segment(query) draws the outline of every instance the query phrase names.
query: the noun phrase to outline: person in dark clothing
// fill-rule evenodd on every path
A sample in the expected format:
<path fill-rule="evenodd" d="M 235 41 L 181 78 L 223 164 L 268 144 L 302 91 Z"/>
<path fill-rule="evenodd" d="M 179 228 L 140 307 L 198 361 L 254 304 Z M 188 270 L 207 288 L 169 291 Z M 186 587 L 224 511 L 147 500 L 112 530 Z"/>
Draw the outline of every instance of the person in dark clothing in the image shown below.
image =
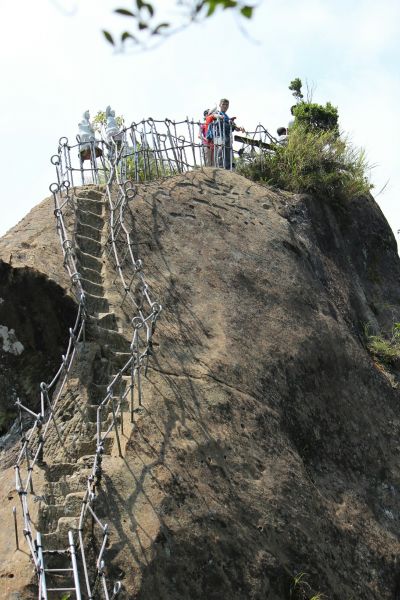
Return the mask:
<path fill-rule="evenodd" d="M 245 132 L 244 128 L 237 126 L 234 121 L 235 121 L 236 117 L 231 118 L 227 115 L 227 111 L 229 108 L 229 100 L 225 98 L 220 100 L 219 111 L 214 113 L 215 120 L 212 125 L 213 129 L 213 141 L 215 149 L 216 162 L 216 166 L 222 167 L 229 170 L 233 169 L 233 164 L 232 131 L 240 131 Z"/>

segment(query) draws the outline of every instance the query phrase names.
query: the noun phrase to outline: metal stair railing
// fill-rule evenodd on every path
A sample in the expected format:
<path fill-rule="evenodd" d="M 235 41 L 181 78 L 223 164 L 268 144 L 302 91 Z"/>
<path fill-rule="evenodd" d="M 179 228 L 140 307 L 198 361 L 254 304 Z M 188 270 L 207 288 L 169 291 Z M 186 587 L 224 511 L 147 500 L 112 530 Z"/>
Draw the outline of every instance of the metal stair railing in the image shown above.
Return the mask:
<path fill-rule="evenodd" d="M 68 153 L 61 147 L 62 154 L 52 156 L 51 163 L 57 167 L 57 177 L 59 182 L 51 185 L 50 190 L 53 195 L 55 207 L 54 213 L 57 221 L 57 228 L 64 257 L 64 266 L 68 272 L 78 305 L 78 312 L 74 327 L 69 330 L 69 344 L 59 369 L 49 384 L 41 383 L 40 402 L 41 411 L 37 415 L 18 400 L 17 405 L 19 409 L 22 441 L 22 448 L 15 463 L 16 481 L 16 488 L 20 498 L 24 525 L 23 532 L 28 545 L 38 578 L 39 600 L 47 600 L 48 592 L 74 591 L 77 598 L 81 598 L 78 570 L 72 531 L 67 532 L 74 579 L 74 587 L 64 588 L 50 588 L 46 586 L 46 573 L 69 571 L 62 569 L 46 569 L 44 561 L 45 550 L 42 545 L 42 538 L 40 532 L 36 530 L 36 541 L 34 541 L 34 528 L 30 515 L 30 503 L 41 497 L 34 494 L 33 477 L 33 467 L 41 464 L 45 441 L 53 426 L 61 446 L 65 446 L 56 419 L 56 409 L 63 392 L 76 357 L 79 343 L 84 341 L 87 315 L 85 294 L 77 267 L 73 241 L 67 230 L 64 217 L 66 211 L 75 212 L 74 198 L 69 194 L 72 176 L 68 171 Z M 101 425 L 97 419 L 97 437 L 98 445 L 93 468 L 93 475 L 88 478 L 87 493 L 83 501 L 78 533 L 79 537 L 79 549 L 83 566 L 87 597 L 94 598 L 88 572 L 83 535 L 85 519 L 88 512 L 102 528 L 103 542 L 96 564 L 97 574 L 101 580 L 104 599 L 115 598 L 122 586 L 119 581 L 114 585 L 111 597 L 108 591 L 103 557 L 108 537 L 108 526 L 101 523 L 93 510 L 93 506 L 96 496 L 95 487 L 101 477 L 101 457 L 104 446 L 104 441 L 114 426 L 118 438 L 117 424 L 122 404 L 128 395 L 124 392 L 120 397 L 117 407 L 113 407 L 113 421 L 106 433 L 102 435 Z M 132 366 L 137 352 L 136 336 L 133 337 L 132 357 L 121 371 L 122 374 L 129 368 L 133 378 L 135 371 Z M 110 384 L 107 396 L 99 408 L 99 412 L 110 400 L 114 403 L 113 393 L 119 379 L 117 375 Z M 32 428 L 25 434 L 22 427 L 22 411 L 35 419 Z M 62 181 L 62 176 L 70 174 L 66 180 Z M 65 553 L 63 549 L 55 553 Z M 67 171 L 61 171 L 66 166 Z"/>
<path fill-rule="evenodd" d="M 67 180 L 72 188 L 78 184 L 106 184 L 110 173 L 110 161 L 115 161 L 115 172 L 121 183 L 130 180 L 137 183 L 175 175 L 206 166 L 234 169 L 233 156 L 236 152 L 232 139 L 233 127 L 223 130 L 222 120 L 215 122 L 215 141 L 209 142 L 203 139 L 201 129 L 202 123 L 187 118 L 181 121 L 175 121 L 170 119 L 158 120 L 150 118 L 137 122 L 132 122 L 130 126 L 123 129 L 113 138 L 108 138 L 104 130 L 101 138 L 87 142 L 81 142 L 78 135 L 76 143 L 70 144 L 67 137 L 60 138 L 57 159 L 60 164 L 58 185 Z M 260 148 L 275 144 L 277 140 L 260 123 L 253 131 L 246 132 L 246 141 L 241 144 L 241 152 L 258 153 Z M 118 160 L 114 160 L 118 154 Z"/>
<path fill-rule="evenodd" d="M 78 306 L 75 324 L 69 331 L 68 347 L 57 372 L 49 384 L 42 382 L 40 386 L 40 412 L 36 414 L 18 400 L 22 446 L 15 465 L 16 488 L 20 499 L 23 518 L 23 531 L 38 578 L 40 600 L 47 600 L 47 592 L 61 592 L 61 588 L 46 588 L 46 573 L 53 571 L 45 567 L 41 533 L 35 530 L 30 514 L 30 503 L 41 497 L 34 493 L 33 472 L 35 467 L 41 464 L 45 442 L 50 432 L 54 432 L 67 455 L 62 433 L 57 422 L 57 406 L 66 386 L 72 368 L 77 358 L 79 345 L 84 342 L 87 317 L 86 298 L 77 264 L 73 235 L 67 230 L 66 217 L 73 217 L 76 223 L 75 183 L 104 184 L 109 213 L 109 255 L 122 289 L 122 304 L 129 302 L 131 314 L 132 334 L 128 361 L 118 371 L 107 388 L 107 393 L 97 409 L 96 428 L 96 448 L 93 465 L 87 482 L 79 519 L 78 533 L 79 543 L 76 549 L 72 531 L 68 532 L 67 546 L 72 565 L 64 571 L 72 570 L 74 586 L 67 589 L 78 598 L 94 599 L 95 587 L 99 579 L 104 600 L 113 600 L 121 589 L 121 583 L 117 581 L 109 593 L 104 560 L 110 529 L 96 514 L 96 503 L 103 470 L 102 463 L 106 441 L 113 433 L 121 456 L 119 429 L 123 432 L 123 409 L 128 403 L 131 423 L 134 421 L 134 404 L 136 391 L 139 405 L 142 405 L 142 368 L 146 374 L 149 358 L 153 351 L 152 339 L 162 307 L 152 297 L 144 275 L 142 261 L 134 255 L 131 234 L 125 218 L 128 204 L 136 195 L 136 188 L 130 179 L 139 182 L 168 176 L 205 166 L 204 144 L 200 132 L 200 124 L 188 119 L 178 122 L 167 119 L 159 121 L 150 118 L 125 128 L 113 139 L 94 140 L 83 143 L 77 137 L 77 143 L 70 146 L 67 138 L 60 138 L 57 154 L 50 160 L 56 168 L 57 182 L 49 186 L 54 200 L 54 211 L 64 262 Z M 84 532 L 89 517 L 102 536 L 102 543 L 94 565 L 96 574 L 94 584 L 90 579 Z M 261 125 L 250 135 L 261 142 L 273 139 Z M 112 418 L 106 431 L 102 431 L 102 413 L 111 408 Z M 31 429 L 24 432 L 22 414 L 34 419 Z M 77 553 L 81 561 L 84 585 L 80 585 Z M 214 166 L 221 166 L 221 155 L 214 151 Z M 121 392 L 123 379 L 129 380 L 129 385 Z M 222 154 L 222 164 L 226 164 L 226 157 Z M 124 249 L 124 257 L 120 250 L 121 244 Z"/>
<path fill-rule="evenodd" d="M 109 536 L 108 524 L 102 522 L 96 512 L 97 489 L 100 485 L 102 474 L 102 462 L 106 440 L 114 430 L 120 457 L 122 455 L 119 437 L 118 424 L 122 432 L 123 424 L 122 409 L 130 395 L 130 411 L 131 423 L 134 419 L 134 390 L 138 389 L 138 404 L 142 405 L 142 394 L 141 371 L 146 360 L 146 365 L 151 352 L 152 335 L 155 329 L 155 324 L 161 310 L 161 305 L 151 300 L 146 282 L 141 269 L 141 262 L 134 259 L 132 255 L 134 269 L 142 285 L 142 294 L 144 301 L 148 303 L 149 310 L 146 315 L 134 300 L 133 304 L 138 314 L 131 319 L 133 330 L 130 348 L 131 356 L 115 376 L 107 388 L 107 393 L 97 410 L 97 443 L 93 466 L 89 477 L 80 515 L 78 530 L 81 557 L 87 591 L 90 599 L 94 588 L 90 584 L 83 532 L 86 520 L 90 514 L 94 523 L 100 530 L 103 540 L 96 562 L 97 573 L 102 582 L 104 597 L 108 600 L 109 596 L 104 566 L 104 556 Z M 131 292 L 132 280 L 129 287 L 125 280 L 115 239 L 115 218 L 119 213 L 125 193 L 114 204 L 112 196 L 112 185 L 114 178 L 118 179 L 117 168 L 121 153 L 115 146 L 110 153 L 109 170 L 109 178 L 106 184 L 106 194 L 108 198 L 110 213 L 110 221 L 111 243 L 116 270 L 120 277 L 124 289 L 133 301 L 133 296 Z M 102 432 L 102 412 L 110 405 L 112 410 L 112 419 L 106 431 Z M 118 396 L 115 391 L 119 386 L 124 376 L 130 377 L 130 385 Z M 118 592 L 118 581 L 113 591 L 113 598 Z M 141 330 L 145 331 L 144 337 Z M 118 401 L 114 402 L 117 395 Z"/>
<path fill-rule="evenodd" d="M 65 215 L 74 211 L 74 207 L 69 194 L 69 182 L 65 181 L 63 185 L 53 183 L 50 187 L 54 200 L 56 223 L 64 258 L 64 265 L 70 277 L 72 288 L 78 304 L 78 310 L 74 326 L 69 331 L 69 340 L 67 349 L 60 366 L 50 383 L 40 383 L 40 411 L 37 415 L 18 399 L 16 403 L 19 413 L 22 447 L 17 457 L 15 468 L 16 487 L 20 500 L 24 525 L 23 532 L 37 573 L 39 585 L 39 598 L 47 598 L 40 531 L 34 542 L 34 526 L 31 519 L 30 504 L 40 497 L 34 493 L 33 476 L 34 467 L 42 463 L 45 440 L 53 427 L 63 448 L 64 444 L 57 423 L 56 414 L 57 406 L 67 383 L 71 369 L 76 359 L 78 344 L 85 339 L 86 303 L 85 294 L 81 284 L 71 237 L 69 236 L 65 222 Z M 25 433 L 23 429 L 22 413 L 34 418 L 33 426 Z M 53 164 L 57 165 L 57 161 L 53 158 Z M 62 188 L 64 196 L 60 194 Z"/>
<path fill-rule="evenodd" d="M 132 357 L 111 382 L 107 389 L 107 395 L 98 408 L 96 433 L 97 439 L 97 444 L 92 471 L 88 478 L 86 491 L 83 499 L 78 528 L 79 546 L 79 551 L 83 572 L 84 583 L 88 599 L 94 598 L 94 590 L 96 583 L 90 581 L 88 562 L 85 546 L 84 533 L 87 517 L 91 516 L 94 524 L 100 527 L 103 539 L 98 557 L 95 565 L 96 579 L 100 579 L 104 600 L 116 597 L 122 587 L 119 581 L 115 583 L 111 597 L 108 590 L 105 566 L 103 557 L 109 536 L 107 523 L 102 523 L 96 514 L 95 507 L 97 496 L 97 488 L 100 484 L 102 473 L 102 456 L 104 452 L 104 443 L 114 429 L 119 449 L 119 454 L 121 455 L 118 430 L 118 420 L 121 414 L 122 406 L 128 393 L 121 394 L 116 407 L 114 399 L 115 393 L 114 389 L 118 384 L 123 374 L 130 368 L 131 377 L 134 377 L 135 372 L 131 365 L 134 360 L 136 349 L 132 347 Z M 101 411 L 111 403 L 112 405 L 113 420 L 105 433 L 101 431 Z M 69 190 L 69 182 L 72 178 L 72 172 L 64 185 Z"/>

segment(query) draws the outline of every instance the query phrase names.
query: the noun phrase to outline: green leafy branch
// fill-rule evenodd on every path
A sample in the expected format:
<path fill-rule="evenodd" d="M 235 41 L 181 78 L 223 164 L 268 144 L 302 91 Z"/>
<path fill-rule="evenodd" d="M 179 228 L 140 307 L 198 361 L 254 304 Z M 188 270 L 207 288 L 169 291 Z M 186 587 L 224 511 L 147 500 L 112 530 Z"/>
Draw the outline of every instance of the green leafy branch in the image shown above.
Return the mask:
<path fill-rule="evenodd" d="M 177 0 L 177 4 L 181 9 L 182 16 L 180 22 L 172 21 L 162 21 L 158 20 L 157 8 L 154 3 L 138 0 L 134 0 L 134 7 L 132 11 L 126 8 L 118 8 L 113 11 L 122 17 L 129 19 L 130 27 L 119 34 L 119 38 L 114 36 L 107 30 L 103 30 L 103 34 L 108 43 L 115 47 L 119 44 L 122 48 L 127 41 L 139 47 L 144 47 L 153 41 L 168 37 L 195 22 L 203 21 L 212 16 L 218 9 L 227 10 L 233 10 L 243 18 L 252 19 L 255 7 L 240 0 Z"/>

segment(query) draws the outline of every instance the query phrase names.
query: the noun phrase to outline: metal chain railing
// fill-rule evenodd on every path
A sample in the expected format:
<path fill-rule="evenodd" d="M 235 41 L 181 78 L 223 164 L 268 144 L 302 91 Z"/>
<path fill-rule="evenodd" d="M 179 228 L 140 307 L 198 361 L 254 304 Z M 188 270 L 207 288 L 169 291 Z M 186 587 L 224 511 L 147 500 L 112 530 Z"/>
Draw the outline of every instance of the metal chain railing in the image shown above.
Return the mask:
<path fill-rule="evenodd" d="M 37 573 L 39 586 L 39 598 L 47 598 L 41 538 L 40 532 L 34 533 L 35 529 L 31 516 L 31 503 L 42 497 L 35 494 L 33 475 L 35 466 L 42 465 L 45 442 L 53 426 L 62 448 L 68 453 L 56 419 L 57 407 L 64 391 L 71 371 L 77 356 L 79 345 L 85 338 L 85 327 L 87 314 L 85 293 L 80 280 L 80 275 L 78 271 L 73 241 L 68 232 L 65 221 L 67 216 L 74 212 L 74 208 L 72 198 L 69 192 L 70 188 L 69 181 L 49 186 L 54 199 L 56 223 L 64 258 L 64 265 L 69 275 L 73 291 L 78 304 L 78 310 L 74 326 L 69 331 L 69 341 L 67 349 L 59 368 L 50 383 L 41 382 L 40 387 L 40 411 L 36 414 L 18 400 L 16 404 L 19 409 L 22 447 L 16 461 L 15 466 L 16 489 L 18 493 L 21 505 L 23 522 L 23 532 Z M 27 432 L 23 432 L 22 419 L 23 412 L 34 419 L 33 425 Z M 53 157 L 52 161 L 54 165 L 59 166 L 57 158 Z M 62 198 L 59 192 L 63 189 Z M 74 543 L 71 537 L 70 546 Z"/>
<path fill-rule="evenodd" d="M 109 383 L 105 397 L 98 406 L 96 420 L 96 448 L 79 515 L 77 551 L 83 576 L 83 589 L 87 598 L 94 599 L 99 580 L 104 600 L 113 599 L 120 592 L 121 584 L 117 582 L 109 593 L 104 558 L 109 536 L 109 527 L 98 515 L 97 504 L 103 469 L 102 465 L 106 442 L 113 432 L 120 457 L 122 453 L 119 434 L 124 432 L 123 410 L 128 404 L 131 422 L 134 421 L 135 389 L 139 405 L 142 404 L 142 368 L 146 371 L 149 358 L 153 351 L 152 338 L 162 306 L 152 299 L 144 274 L 141 260 L 133 255 L 134 243 L 125 216 L 128 204 L 136 195 L 134 183 L 170 176 L 207 165 L 233 169 L 232 129 L 222 131 L 222 122 L 215 125 L 213 142 L 208 142 L 202 137 L 201 124 L 188 119 L 178 122 L 167 119 L 159 121 L 150 118 L 125 128 L 114 137 L 77 143 L 71 146 L 66 138 L 60 138 L 57 154 L 50 160 L 56 168 L 57 182 L 49 186 L 54 200 L 56 222 L 66 268 L 78 306 L 75 324 L 69 331 L 68 347 L 57 372 L 50 383 L 40 384 L 40 410 L 37 414 L 17 400 L 20 417 L 22 446 L 15 465 L 16 487 L 21 503 L 24 526 L 23 530 L 38 577 L 40 599 L 47 599 L 43 538 L 32 523 L 30 505 L 39 497 L 34 493 L 33 470 L 42 464 L 44 447 L 50 432 L 55 435 L 66 456 L 70 456 L 68 445 L 62 429 L 57 422 L 57 406 L 65 391 L 69 376 L 79 353 L 80 344 L 85 341 L 85 331 L 88 315 L 87 300 L 78 268 L 73 232 L 69 231 L 66 221 L 77 222 L 76 184 L 103 184 L 109 213 L 108 234 L 108 246 L 109 258 L 119 281 L 123 305 L 127 302 L 132 324 L 132 339 L 129 350 L 129 357 Z M 88 520 L 100 531 L 102 542 L 94 565 L 90 564 L 85 542 L 85 530 Z M 261 148 L 276 140 L 260 124 L 254 132 L 246 133 L 245 144 L 252 148 Z M 72 563 L 76 598 L 82 598 L 72 530 L 66 544 Z M 33 425 L 27 432 L 23 432 L 22 421 L 23 412 L 33 419 Z M 112 411 L 106 431 L 102 430 L 104 414 Z"/>
<path fill-rule="evenodd" d="M 277 141 L 261 123 L 253 130 L 239 136 L 235 134 L 233 125 L 216 120 L 213 126 L 214 132 L 212 141 L 205 139 L 202 129 L 202 123 L 191 120 L 175 121 L 169 119 L 159 120 L 148 118 L 123 129 L 110 140 L 105 133 L 101 139 L 82 142 L 77 135 L 77 143 L 70 144 L 67 138 L 60 138 L 60 182 L 68 180 L 71 186 L 87 183 L 105 184 L 109 176 L 109 168 L 110 150 L 114 150 L 118 157 L 115 171 L 119 176 L 121 181 L 143 182 L 170 176 L 206 166 L 211 166 L 233 170 L 238 155 L 272 148 Z"/>
<path fill-rule="evenodd" d="M 132 188 L 122 186 L 117 168 L 121 153 L 112 155 L 113 146 L 108 146 L 110 156 L 107 160 L 107 171 L 103 162 L 103 173 L 108 172 L 106 191 L 110 213 L 110 235 L 113 261 L 125 292 L 136 312 L 132 319 L 133 333 L 129 359 L 113 378 L 107 389 L 107 394 L 97 409 L 96 430 L 96 449 L 91 473 L 88 479 L 78 524 L 79 551 L 87 597 L 94 598 L 94 586 L 100 577 L 104 599 L 110 600 L 105 571 L 104 555 L 109 535 L 108 527 L 96 514 L 96 500 L 102 474 L 102 461 L 105 443 L 113 430 L 121 456 L 118 425 L 123 432 L 122 408 L 130 395 L 131 422 L 134 418 L 134 389 L 138 390 L 138 403 L 142 403 L 141 369 L 151 354 L 152 338 L 161 306 L 150 298 L 148 286 L 143 275 L 141 261 L 133 256 L 129 231 L 125 229 L 134 276 L 128 282 L 124 275 L 116 242 L 116 227 L 124 226 L 121 216 L 125 205 L 134 192 Z M 56 418 L 57 405 L 64 391 L 77 354 L 79 343 L 84 341 L 87 317 L 86 298 L 77 264 L 74 242 L 65 222 L 67 214 L 76 220 L 76 207 L 74 195 L 74 171 L 67 139 L 61 137 L 58 154 L 52 157 L 52 162 L 56 167 L 58 183 L 51 184 L 50 189 L 54 199 L 57 228 L 64 257 L 64 265 L 67 270 L 78 305 L 78 312 L 74 327 L 70 329 L 68 347 L 59 369 L 49 384 L 40 383 L 40 412 L 36 414 L 18 400 L 17 405 L 20 412 L 22 447 L 15 464 L 16 488 L 20 498 L 24 525 L 23 530 L 38 577 L 39 599 L 46 599 L 50 590 L 46 584 L 46 571 L 44 559 L 43 536 L 32 524 L 30 504 L 40 497 L 34 493 L 33 476 L 34 467 L 42 465 L 45 442 L 52 427 L 62 448 L 68 457 L 68 449 Z M 96 576 L 94 585 L 89 579 L 94 567 L 89 568 L 84 537 L 85 526 L 88 516 L 99 527 L 103 538 L 95 567 Z M 73 566 L 75 593 L 78 599 L 81 595 L 72 530 L 69 531 L 68 546 Z M 90 162 L 91 181 L 99 182 L 101 169 L 97 167 L 96 158 Z M 22 415 L 23 411 L 35 420 L 27 434 L 22 431 Z M 112 419 L 106 431 L 102 431 L 102 413 L 111 407 Z M 140 282 L 143 301 L 139 304 L 133 299 L 132 286 L 137 287 L 136 279 Z M 118 180 L 117 201 L 113 201 L 111 186 L 113 179 Z M 131 384 L 121 391 L 121 382 L 127 374 Z M 112 599 L 118 594 L 121 586 L 117 581 L 112 592 Z M 99 142 L 92 142 L 93 158 L 96 153 Z M 144 306 L 147 302 L 148 311 Z M 104 162 L 104 152 L 101 156 Z"/>

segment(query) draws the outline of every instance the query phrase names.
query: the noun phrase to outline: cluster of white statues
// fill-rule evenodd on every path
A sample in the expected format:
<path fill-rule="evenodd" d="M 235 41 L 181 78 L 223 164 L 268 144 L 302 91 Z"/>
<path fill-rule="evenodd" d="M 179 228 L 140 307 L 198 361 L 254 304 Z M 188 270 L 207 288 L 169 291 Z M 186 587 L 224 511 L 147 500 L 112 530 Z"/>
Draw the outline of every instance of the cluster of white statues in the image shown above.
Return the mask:
<path fill-rule="evenodd" d="M 98 148 L 98 143 L 95 136 L 95 131 L 90 121 L 90 114 L 88 110 L 83 113 L 82 119 L 78 125 L 79 130 L 77 137 L 78 142 L 81 144 L 80 149 L 81 157 L 85 160 L 90 157 L 91 147 L 93 147 L 93 143 L 96 150 L 96 156 L 101 154 L 100 148 Z M 105 112 L 106 121 L 104 125 L 105 132 L 108 142 L 113 139 L 117 141 L 121 128 L 118 124 L 115 115 L 115 111 L 108 105 Z"/>

